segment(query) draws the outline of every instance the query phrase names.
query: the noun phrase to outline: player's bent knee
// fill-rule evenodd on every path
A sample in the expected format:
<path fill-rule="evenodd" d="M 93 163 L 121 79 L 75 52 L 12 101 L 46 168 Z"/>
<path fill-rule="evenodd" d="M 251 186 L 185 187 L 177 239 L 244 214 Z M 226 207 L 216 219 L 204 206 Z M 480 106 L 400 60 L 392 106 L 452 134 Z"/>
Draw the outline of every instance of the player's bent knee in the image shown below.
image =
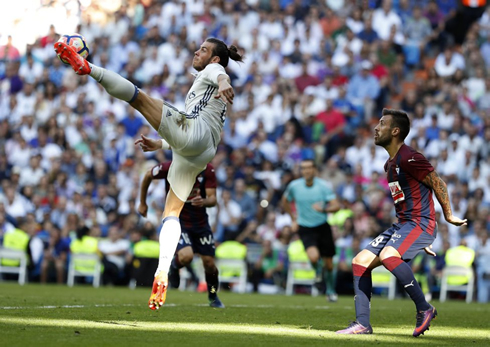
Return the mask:
<path fill-rule="evenodd" d="M 360 265 L 366 267 L 370 266 L 376 258 L 376 255 L 368 251 L 363 250 L 354 257 L 352 261 L 352 265 Z"/>
<path fill-rule="evenodd" d="M 184 266 L 189 265 L 192 261 L 194 257 L 191 247 L 187 247 L 178 252 L 178 254 L 179 262 Z M 186 249 L 189 248 L 189 250 Z"/>

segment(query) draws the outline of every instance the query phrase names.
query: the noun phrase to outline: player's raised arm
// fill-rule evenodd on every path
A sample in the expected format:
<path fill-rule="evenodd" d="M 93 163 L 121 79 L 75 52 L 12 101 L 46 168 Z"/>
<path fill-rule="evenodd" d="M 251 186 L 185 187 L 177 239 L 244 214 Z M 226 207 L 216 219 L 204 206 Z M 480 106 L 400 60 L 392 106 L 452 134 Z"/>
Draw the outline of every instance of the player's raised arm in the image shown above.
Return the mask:
<path fill-rule="evenodd" d="M 443 210 L 444 216 L 446 221 L 457 226 L 467 225 L 467 220 L 465 219 L 463 220 L 453 215 L 450 203 L 446 184 L 438 174 L 435 170 L 425 176 L 422 182 L 433 190 Z"/>

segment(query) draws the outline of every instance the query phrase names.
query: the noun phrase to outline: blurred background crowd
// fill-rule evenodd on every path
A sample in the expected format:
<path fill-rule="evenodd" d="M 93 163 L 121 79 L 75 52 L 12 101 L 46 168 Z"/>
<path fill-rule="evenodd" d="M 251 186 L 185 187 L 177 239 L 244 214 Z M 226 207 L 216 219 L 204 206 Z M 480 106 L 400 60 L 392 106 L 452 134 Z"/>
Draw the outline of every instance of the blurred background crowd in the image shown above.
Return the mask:
<path fill-rule="evenodd" d="M 233 239 L 248 245 L 262 245 L 263 257 L 272 252 L 284 253 L 292 237 L 289 218 L 278 202 L 288 182 L 299 176 L 298 163 L 307 157 L 317 161 L 320 176 L 330 183 L 344 206 L 340 213 L 331 217 L 339 255 L 337 261 L 340 270 L 349 272 L 349 258 L 396 219 L 383 168 L 388 154 L 373 144 L 373 129 L 383 107 L 400 108 L 408 112 L 413 125 L 406 143 L 423 153 L 447 183 L 454 214 L 469 221 L 468 227 L 457 228 L 438 218 L 439 234 L 433 246 L 439 257 L 417 271 L 435 276 L 444 266 L 445 251 L 460 246 L 474 252 L 479 283 L 488 287 L 490 246 L 487 241 L 490 222 L 490 14 L 485 1 L 331 0 L 111 0 L 30 0 L 11 5 L 16 9 L 1 14 L 0 34 L 0 239 L 13 230 L 22 230 L 30 236 L 29 249 L 32 261 L 31 281 L 55 281 L 52 263 L 61 275 L 56 279 L 61 282 L 71 241 L 84 232 L 101 239 L 98 250 L 113 261 L 123 272 L 133 244 L 142 238 L 153 239 L 159 227 L 165 192 L 163 182 L 153 182 L 148 195 L 148 219 L 137 214 L 140 179 L 149 168 L 171 158 L 171 152 L 144 153 L 133 145 L 140 134 L 157 137 L 156 132 L 126 103 L 112 98 L 92 78 L 77 76 L 56 57 L 51 45 L 63 34 L 78 32 L 84 36 L 90 47 L 89 61 L 122 75 L 154 97 L 163 98 L 181 110 L 188 90 L 193 81 L 192 56 L 202 42 L 211 35 L 236 46 L 245 56 L 244 64 L 231 63 L 227 69 L 235 89 L 235 102 L 230 108 L 219 148 L 213 163 L 218 179 L 219 207 L 208 210 L 217 242 Z M 482 289 L 481 301 L 488 301 L 488 292 Z"/>

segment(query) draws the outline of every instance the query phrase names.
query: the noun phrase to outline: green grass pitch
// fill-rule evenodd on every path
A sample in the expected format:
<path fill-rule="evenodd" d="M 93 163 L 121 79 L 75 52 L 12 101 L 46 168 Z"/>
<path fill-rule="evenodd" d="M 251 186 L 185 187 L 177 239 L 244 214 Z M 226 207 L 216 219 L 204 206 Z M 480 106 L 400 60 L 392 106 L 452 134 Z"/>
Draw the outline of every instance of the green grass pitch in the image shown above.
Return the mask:
<path fill-rule="evenodd" d="M 444 303 L 434 302 L 439 314 L 426 335 L 415 339 L 411 336 L 415 322 L 415 311 L 412 301 L 400 299 L 393 301 L 374 296 L 372 302 L 372 323 L 375 335 L 363 336 L 339 336 L 333 332 L 344 327 L 354 318 L 354 303 L 352 297 L 341 297 L 338 303 L 327 303 L 324 297 L 243 294 L 220 292 L 220 297 L 227 307 L 223 310 L 207 307 L 207 294 L 169 290 L 166 304 L 158 311 L 151 311 L 147 307 L 150 288 L 131 289 L 106 287 L 97 289 L 87 286 L 77 286 L 70 288 L 63 286 L 30 284 L 25 286 L 2 282 L 0 286 L 0 346 L 246 346 L 357 346 L 378 345 L 401 346 L 421 345 L 442 346 L 490 346 L 490 305 L 453 301 Z"/>

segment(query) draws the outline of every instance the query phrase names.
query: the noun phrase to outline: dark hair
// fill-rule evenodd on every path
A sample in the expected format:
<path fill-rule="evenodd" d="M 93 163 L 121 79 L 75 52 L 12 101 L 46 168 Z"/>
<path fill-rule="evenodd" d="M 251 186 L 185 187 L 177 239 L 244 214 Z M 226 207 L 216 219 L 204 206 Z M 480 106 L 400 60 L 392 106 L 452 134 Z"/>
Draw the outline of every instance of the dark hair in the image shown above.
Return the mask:
<path fill-rule="evenodd" d="M 307 162 L 311 162 L 314 168 L 316 168 L 316 164 L 314 159 L 310 158 L 304 158 L 306 159 L 302 159 L 301 162 L 302 163 Z"/>
<path fill-rule="evenodd" d="M 89 234 L 90 230 L 87 226 L 80 226 L 76 231 L 76 237 L 79 241 L 80 240 L 85 236 Z"/>
<path fill-rule="evenodd" d="M 232 45 L 228 46 L 222 41 L 218 39 L 214 38 L 208 38 L 206 41 L 214 44 L 213 52 L 213 56 L 218 56 L 220 59 L 219 64 L 223 66 L 223 67 L 227 67 L 230 58 L 235 61 L 243 62 L 243 58 L 239 53 L 238 55 L 238 50 L 236 46 Z"/>
<path fill-rule="evenodd" d="M 408 116 L 407 113 L 401 110 L 388 109 L 384 108 L 382 111 L 382 116 L 388 115 L 392 116 L 391 128 L 398 127 L 400 130 L 400 137 L 403 142 L 409 133 L 410 129 L 410 121 Z"/>

